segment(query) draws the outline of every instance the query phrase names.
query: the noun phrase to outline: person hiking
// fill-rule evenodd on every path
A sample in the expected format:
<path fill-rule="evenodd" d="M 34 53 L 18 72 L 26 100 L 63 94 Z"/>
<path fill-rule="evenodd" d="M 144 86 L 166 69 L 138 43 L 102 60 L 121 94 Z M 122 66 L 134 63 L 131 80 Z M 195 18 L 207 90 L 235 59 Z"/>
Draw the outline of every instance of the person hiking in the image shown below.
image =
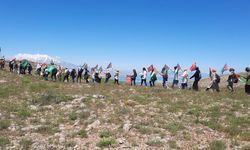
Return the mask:
<path fill-rule="evenodd" d="M 231 68 L 229 69 L 230 75 L 229 75 L 227 80 L 228 84 L 227 86 L 228 90 L 230 90 L 232 93 L 234 90 L 233 84 L 238 82 L 238 79 L 235 73 L 235 69 Z"/>
<path fill-rule="evenodd" d="M 10 61 L 9 64 L 10 73 L 11 72 L 13 72 L 14 66 L 14 61 Z"/>
<path fill-rule="evenodd" d="M 210 74 L 211 82 L 210 83 L 206 89 L 206 91 L 210 90 L 211 88 L 214 92 L 215 89 L 217 92 L 220 92 L 219 86 L 220 80 L 220 76 L 217 74 L 215 69 L 212 69 Z"/>
<path fill-rule="evenodd" d="M 82 67 L 80 67 L 78 68 L 77 77 L 77 82 L 81 83 L 83 70 Z"/>
<path fill-rule="evenodd" d="M 114 84 L 115 84 L 119 85 L 119 70 L 116 70 L 114 76 Z"/>
<path fill-rule="evenodd" d="M 142 86 L 144 82 L 145 86 L 147 86 L 147 80 L 146 82 L 147 76 L 147 72 L 145 66 L 142 71 L 142 73 L 140 73 L 141 77 L 141 86 Z"/>
<path fill-rule="evenodd" d="M 111 77 L 111 74 L 108 68 L 105 73 L 105 83 L 109 83 L 108 82 Z"/>
<path fill-rule="evenodd" d="M 193 86 L 193 90 L 198 91 L 199 89 L 198 84 L 201 78 L 201 73 L 198 66 L 197 68 L 196 66 L 196 71 L 193 75 L 193 76 L 190 77 L 190 79 L 194 78 Z"/>
<path fill-rule="evenodd" d="M 150 82 L 149 82 L 151 87 L 155 86 L 155 82 L 157 79 L 156 73 L 153 68 L 150 74 Z"/>
<path fill-rule="evenodd" d="M 29 75 L 30 74 L 31 76 L 32 69 L 33 71 L 32 65 L 29 63 L 27 67 Z"/>
<path fill-rule="evenodd" d="M 69 82 L 69 78 L 70 72 L 68 68 L 65 68 L 65 72 L 63 73 L 65 73 L 63 81 L 64 83 L 66 79 L 68 83 Z"/>
<path fill-rule="evenodd" d="M 184 69 L 184 71 L 182 75 L 182 81 L 181 85 L 182 89 L 186 89 L 188 86 L 188 74 L 187 69 Z"/>
<path fill-rule="evenodd" d="M 42 68 L 41 64 L 38 63 L 36 67 L 36 75 L 37 73 L 40 77 L 41 72 L 41 68 Z"/>
<path fill-rule="evenodd" d="M 177 65 L 176 67 L 175 65 L 174 69 L 173 73 L 174 71 L 174 76 L 172 86 L 173 89 L 176 85 L 178 88 L 179 78 L 178 80 L 179 75 L 179 71 L 180 69 Z"/>
<path fill-rule="evenodd" d="M 88 83 L 90 82 L 88 80 L 89 76 L 89 70 L 86 68 L 85 67 L 84 78 L 87 84 Z"/>
<path fill-rule="evenodd" d="M 135 69 L 133 69 L 133 74 L 131 76 L 131 87 L 134 83 L 135 86 L 136 84 L 137 73 Z"/>
<path fill-rule="evenodd" d="M 246 78 L 245 76 L 246 81 L 245 86 L 245 94 L 246 92 L 249 96 L 250 94 L 250 69 L 248 66 L 245 70 L 247 73 Z"/>
<path fill-rule="evenodd" d="M 163 80 L 162 85 L 165 89 L 166 86 L 168 88 L 167 84 L 168 78 L 168 69 L 165 67 L 163 67 L 161 72 L 160 75 L 161 75 Z"/>
<path fill-rule="evenodd" d="M 70 74 L 72 79 L 73 84 L 75 82 L 76 74 L 76 70 L 74 69 L 73 68 Z"/>

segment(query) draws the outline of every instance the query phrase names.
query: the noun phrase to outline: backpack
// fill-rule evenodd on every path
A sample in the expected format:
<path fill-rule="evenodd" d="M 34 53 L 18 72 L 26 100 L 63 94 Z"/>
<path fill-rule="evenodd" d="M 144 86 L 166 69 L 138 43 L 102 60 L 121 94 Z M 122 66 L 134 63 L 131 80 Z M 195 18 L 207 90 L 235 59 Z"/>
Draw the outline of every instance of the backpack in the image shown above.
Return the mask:
<path fill-rule="evenodd" d="M 216 82 L 219 83 L 220 83 L 220 79 L 221 80 L 219 75 L 218 74 L 214 75 L 216 76 Z"/>

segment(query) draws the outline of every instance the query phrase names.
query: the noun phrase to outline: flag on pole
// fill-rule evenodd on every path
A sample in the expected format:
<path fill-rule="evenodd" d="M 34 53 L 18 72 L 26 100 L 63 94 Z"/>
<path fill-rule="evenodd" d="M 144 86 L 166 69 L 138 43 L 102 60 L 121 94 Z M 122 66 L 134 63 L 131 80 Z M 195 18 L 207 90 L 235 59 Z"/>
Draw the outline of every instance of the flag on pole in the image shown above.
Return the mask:
<path fill-rule="evenodd" d="M 196 64 L 197 63 L 195 63 L 191 65 L 190 70 L 191 71 L 195 71 L 197 67 Z"/>
<path fill-rule="evenodd" d="M 98 63 L 94 68 L 94 69 L 98 69 Z"/>
<path fill-rule="evenodd" d="M 154 69 L 153 64 L 151 65 L 147 68 L 148 72 L 150 72 Z"/>
<path fill-rule="evenodd" d="M 88 64 L 86 63 L 84 63 L 83 68 L 86 69 L 88 68 Z"/>
<path fill-rule="evenodd" d="M 100 66 L 98 70 L 100 71 L 98 72 L 102 72 L 103 70 L 102 66 Z"/>
<path fill-rule="evenodd" d="M 222 74 L 226 71 L 228 70 L 228 66 L 229 65 L 225 64 L 221 71 Z"/>
<path fill-rule="evenodd" d="M 182 69 L 181 68 L 180 64 L 178 63 L 176 67 L 177 67 L 178 70 Z"/>
<path fill-rule="evenodd" d="M 164 69 L 168 71 L 170 68 L 165 64 L 163 68 Z"/>
<path fill-rule="evenodd" d="M 110 63 L 107 67 L 107 69 L 112 68 L 112 63 L 110 61 Z"/>

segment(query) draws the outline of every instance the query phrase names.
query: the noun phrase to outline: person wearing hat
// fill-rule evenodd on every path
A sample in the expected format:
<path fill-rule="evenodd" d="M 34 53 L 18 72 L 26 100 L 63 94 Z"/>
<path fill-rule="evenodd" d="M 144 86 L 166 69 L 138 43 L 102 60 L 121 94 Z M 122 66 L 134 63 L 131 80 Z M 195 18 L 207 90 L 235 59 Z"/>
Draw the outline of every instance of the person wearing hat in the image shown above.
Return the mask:
<path fill-rule="evenodd" d="M 238 81 L 237 77 L 235 73 L 235 69 L 231 68 L 229 69 L 230 75 L 228 77 L 227 83 L 228 82 L 227 88 L 232 92 L 234 91 L 234 89 L 233 84 L 238 82 Z"/>
<path fill-rule="evenodd" d="M 210 75 L 211 81 L 209 85 L 206 90 L 207 91 L 210 89 L 214 90 L 212 91 L 217 90 L 215 91 L 220 92 L 219 87 L 220 80 L 220 76 L 217 74 L 215 69 L 210 69 Z"/>

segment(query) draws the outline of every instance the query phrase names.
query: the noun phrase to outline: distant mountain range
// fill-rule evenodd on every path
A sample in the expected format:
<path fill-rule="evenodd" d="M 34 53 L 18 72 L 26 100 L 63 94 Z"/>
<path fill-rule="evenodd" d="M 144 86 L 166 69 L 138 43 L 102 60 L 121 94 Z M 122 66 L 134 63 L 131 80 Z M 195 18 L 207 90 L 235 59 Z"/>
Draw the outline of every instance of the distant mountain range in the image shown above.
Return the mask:
<path fill-rule="evenodd" d="M 16 58 L 16 60 L 21 60 L 26 59 L 33 62 L 38 63 L 51 63 L 53 61 L 55 64 L 60 65 L 64 67 L 71 68 L 77 68 L 77 65 L 73 64 L 68 62 L 62 61 L 60 57 L 54 57 L 44 54 L 29 54 L 21 53 L 16 55 L 11 58 L 12 59 Z"/>

